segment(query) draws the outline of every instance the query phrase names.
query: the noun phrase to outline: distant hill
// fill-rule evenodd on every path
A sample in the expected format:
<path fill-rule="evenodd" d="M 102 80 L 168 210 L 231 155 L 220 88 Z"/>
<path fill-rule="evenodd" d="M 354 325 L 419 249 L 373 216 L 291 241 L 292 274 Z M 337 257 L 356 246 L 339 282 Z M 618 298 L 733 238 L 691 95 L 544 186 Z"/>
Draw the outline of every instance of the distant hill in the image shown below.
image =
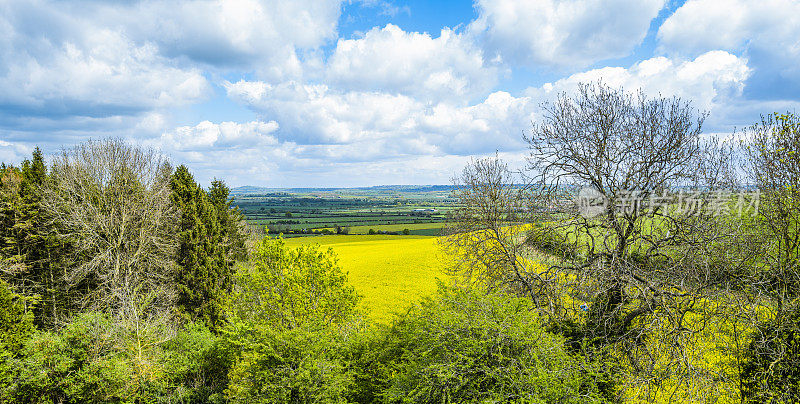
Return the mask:
<path fill-rule="evenodd" d="M 235 187 L 230 190 L 233 195 L 291 194 L 319 192 L 340 192 L 344 193 L 359 192 L 433 192 L 450 191 L 456 188 L 452 185 L 380 185 L 380 186 L 345 188 L 338 188 L 334 187 L 330 188 L 273 188 L 267 187 L 245 186 Z"/>

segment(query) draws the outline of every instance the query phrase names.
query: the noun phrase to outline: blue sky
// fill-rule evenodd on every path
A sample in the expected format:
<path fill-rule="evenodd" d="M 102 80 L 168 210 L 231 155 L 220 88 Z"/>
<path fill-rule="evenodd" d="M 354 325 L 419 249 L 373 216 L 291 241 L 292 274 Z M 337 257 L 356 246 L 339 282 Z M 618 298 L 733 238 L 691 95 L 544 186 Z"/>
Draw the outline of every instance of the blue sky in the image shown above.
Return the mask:
<path fill-rule="evenodd" d="M 447 183 L 471 158 L 497 153 L 519 167 L 527 154 L 521 134 L 542 116 L 541 105 L 582 82 L 602 80 L 607 84 L 656 96 L 680 96 L 710 115 L 703 130 L 713 136 L 725 136 L 773 111 L 797 111 L 800 95 L 800 5 L 797 0 L 482 0 L 470 1 L 312 0 L 156 0 L 116 2 L 98 1 L 0 0 L 0 161 L 18 163 L 38 145 L 48 154 L 91 138 L 122 137 L 130 142 L 160 149 L 176 163 L 188 165 L 202 183 L 220 177 L 233 186 L 246 185 L 285 187 Z"/>

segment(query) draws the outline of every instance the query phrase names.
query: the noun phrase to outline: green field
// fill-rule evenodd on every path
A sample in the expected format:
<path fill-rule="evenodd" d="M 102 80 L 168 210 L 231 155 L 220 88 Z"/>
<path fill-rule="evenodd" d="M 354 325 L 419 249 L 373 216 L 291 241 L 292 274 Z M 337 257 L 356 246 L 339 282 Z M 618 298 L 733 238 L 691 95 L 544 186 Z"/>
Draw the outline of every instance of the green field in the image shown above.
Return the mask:
<path fill-rule="evenodd" d="M 380 321 L 387 321 L 393 312 L 403 311 L 411 304 L 418 301 L 420 297 L 436 291 L 437 279 L 446 281 L 449 277 L 442 272 L 443 264 L 443 257 L 438 248 L 435 237 L 379 235 L 339 235 L 296 238 L 286 240 L 287 246 L 295 246 L 305 244 L 316 244 L 334 249 L 339 258 L 339 262 L 344 271 L 349 272 L 349 281 L 363 298 L 362 306 L 368 310 L 370 318 Z"/>
<path fill-rule="evenodd" d="M 448 214 L 455 206 L 455 201 L 449 196 L 451 188 L 447 186 L 404 187 L 399 186 L 343 189 L 295 189 L 270 192 L 248 188 L 238 190 L 235 194 L 234 203 L 242 212 L 253 233 L 264 232 L 265 228 L 272 234 L 311 234 L 323 231 L 366 235 L 371 227 L 375 232 L 401 232 L 408 228 L 411 234 L 431 236 L 439 235 L 439 230 L 447 220 Z"/>

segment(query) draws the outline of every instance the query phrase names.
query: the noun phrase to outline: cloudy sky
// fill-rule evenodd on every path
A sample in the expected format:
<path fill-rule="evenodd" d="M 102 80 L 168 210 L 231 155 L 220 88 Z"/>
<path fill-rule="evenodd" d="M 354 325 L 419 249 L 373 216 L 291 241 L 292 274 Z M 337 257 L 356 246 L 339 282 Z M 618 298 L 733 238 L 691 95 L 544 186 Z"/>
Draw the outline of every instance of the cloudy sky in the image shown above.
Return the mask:
<path fill-rule="evenodd" d="M 20 162 L 38 145 L 48 154 L 90 138 L 120 137 L 160 149 L 178 163 L 184 163 L 205 183 L 218 176 L 233 186 L 254 185 L 277 187 L 446 183 L 471 157 L 497 153 L 513 162 L 521 162 L 526 152 L 522 134 L 540 116 L 540 105 L 562 92 L 575 90 L 577 83 L 602 79 L 609 85 L 691 100 L 696 107 L 710 112 L 704 132 L 724 134 L 755 122 L 760 114 L 776 111 L 798 111 L 800 95 L 800 0 L 503 0 L 449 1 L 387 0 L 332 0 L 76 1 L 0 0 L 0 161 Z"/>

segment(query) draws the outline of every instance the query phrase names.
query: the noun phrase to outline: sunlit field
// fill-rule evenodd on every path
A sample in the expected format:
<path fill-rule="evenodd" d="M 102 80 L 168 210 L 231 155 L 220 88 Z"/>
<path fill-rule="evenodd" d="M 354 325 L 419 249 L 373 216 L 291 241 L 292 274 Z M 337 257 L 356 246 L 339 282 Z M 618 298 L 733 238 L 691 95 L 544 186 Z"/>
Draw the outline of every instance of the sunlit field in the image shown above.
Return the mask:
<path fill-rule="evenodd" d="M 447 281 L 449 277 L 443 273 L 443 257 L 437 246 L 436 237 L 416 236 L 368 235 L 337 235 L 286 239 L 287 246 L 317 243 L 324 248 L 331 247 L 339 257 L 339 262 L 343 270 L 349 273 L 349 281 L 363 297 L 362 306 L 368 310 L 370 318 L 384 322 L 390 318 L 392 313 L 404 310 L 412 303 L 419 301 L 420 297 L 431 293 L 436 290 L 437 280 Z"/>
<path fill-rule="evenodd" d="M 324 248 L 332 248 L 339 258 L 339 262 L 343 270 L 349 273 L 349 281 L 363 297 L 362 306 L 373 320 L 385 323 L 391 319 L 393 313 L 403 311 L 422 297 L 435 291 L 437 280 L 448 282 L 451 278 L 443 272 L 444 257 L 438 246 L 436 237 L 383 235 L 332 235 L 286 239 L 287 246 L 296 246 L 306 244 L 317 244 Z M 635 402 L 692 402 L 700 396 L 714 402 L 737 402 L 740 392 L 734 380 L 738 360 L 735 355 L 735 346 L 746 342 L 732 340 L 730 319 L 724 321 L 718 319 L 706 325 L 706 329 L 690 338 L 688 342 L 687 359 L 696 369 L 718 376 L 707 379 L 687 380 L 668 379 L 657 389 L 646 384 L 638 389 L 629 392 L 626 399 Z M 660 336 L 656 335 L 648 340 L 647 349 L 659 357 L 668 355 L 661 343 Z M 658 373 L 671 372 L 662 363 L 655 366 Z M 545 254 L 537 254 L 542 261 L 547 261 L 549 257 Z M 650 397 L 638 401 L 635 396 Z M 654 329 L 659 329 L 659 324 L 653 324 Z M 622 380 L 622 383 L 629 383 L 633 380 Z M 648 393 L 648 389 L 654 389 L 654 393 Z"/>

